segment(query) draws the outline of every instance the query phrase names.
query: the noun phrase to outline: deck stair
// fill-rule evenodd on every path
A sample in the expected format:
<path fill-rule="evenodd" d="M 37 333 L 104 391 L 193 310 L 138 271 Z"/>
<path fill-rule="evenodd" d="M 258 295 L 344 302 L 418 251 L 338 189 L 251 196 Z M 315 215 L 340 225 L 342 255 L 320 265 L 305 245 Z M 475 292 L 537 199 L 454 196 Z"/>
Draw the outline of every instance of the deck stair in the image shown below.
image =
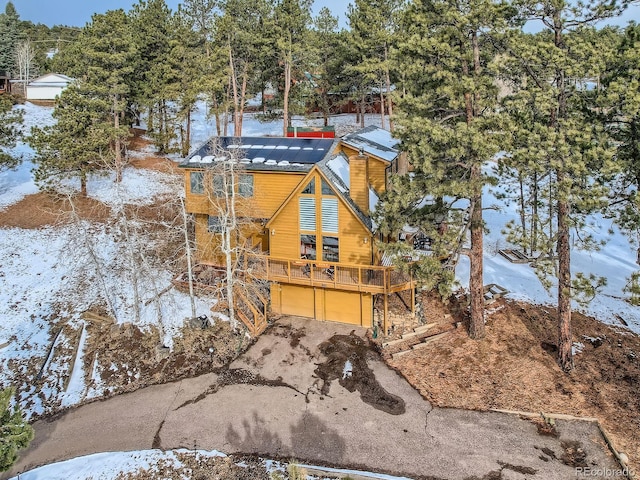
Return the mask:
<path fill-rule="evenodd" d="M 252 336 L 259 336 L 268 327 L 268 313 L 267 315 L 268 302 L 267 298 L 261 293 L 259 289 L 253 289 L 249 292 L 246 292 L 241 289 L 234 290 L 234 304 L 237 317 L 244 323 Z"/>

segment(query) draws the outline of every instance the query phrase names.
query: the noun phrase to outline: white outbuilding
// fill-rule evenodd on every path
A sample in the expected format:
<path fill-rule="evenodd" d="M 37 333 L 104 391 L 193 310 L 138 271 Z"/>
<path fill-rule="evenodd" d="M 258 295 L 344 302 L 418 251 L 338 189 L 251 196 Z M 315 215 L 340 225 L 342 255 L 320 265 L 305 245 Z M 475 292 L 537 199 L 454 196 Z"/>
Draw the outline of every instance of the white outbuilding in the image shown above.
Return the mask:
<path fill-rule="evenodd" d="M 68 85 L 74 81 L 74 79 L 63 74 L 49 73 L 34 80 L 28 83 L 26 89 L 26 96 L 27 100 L 55 100 Z"/>

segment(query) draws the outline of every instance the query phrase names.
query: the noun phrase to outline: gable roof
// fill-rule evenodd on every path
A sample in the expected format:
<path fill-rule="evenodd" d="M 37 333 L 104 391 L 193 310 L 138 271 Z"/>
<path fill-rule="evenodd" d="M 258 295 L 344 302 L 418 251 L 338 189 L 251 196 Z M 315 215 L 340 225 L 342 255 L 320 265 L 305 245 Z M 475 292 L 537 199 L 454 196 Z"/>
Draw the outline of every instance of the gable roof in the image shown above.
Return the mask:
<path fill-rule="evenodd" d="M 300 191 L 307 182 L 314 171 L 318 171 L 321 177 L 331 185 L 337 197 L 343 201 L 347 207 L 369 232 L 372 232 L 372 224 L 371 219 L 360 210 L 348 194 L 348 189 L 344 184 L 326 165 L 328 158 L 313 166 L 306 176 L 304 177 L 272 216 L 266 224 L 267 228 L 279 215 L 284 209 Z"/>
<path fill-rule="evenodd" d="M 53 86 L 66 87 L 70 83 L 76 80 L 63 74 L 50 73 L 35 79 L 28 83 L 28 87 L 49 87 Z"/>
<path fill-rule="evenodd" d="M 229 155 L 235 155 L 247 171 L 284 171 L 307 172 L 316 164 L 333 153 L 338 142 L 332 139 L 279 137 L 213 137 L 198 148 L 179 165 L 183 168 L 206 168 L 221 160 L 227 159 Z"/>
<path fill-rule="evenodd" d="M 397 148 L 399 144 L 398 140 L 392 137 L 390 132 L 376 126 L 371 125 L 355 132 L 345 135 L 342 139 L 343 143 L 357 150 L 362 150 L 369 155 L 374 156 L 388 162 L 392 161 L 398 156 L 399 152 Z"/>

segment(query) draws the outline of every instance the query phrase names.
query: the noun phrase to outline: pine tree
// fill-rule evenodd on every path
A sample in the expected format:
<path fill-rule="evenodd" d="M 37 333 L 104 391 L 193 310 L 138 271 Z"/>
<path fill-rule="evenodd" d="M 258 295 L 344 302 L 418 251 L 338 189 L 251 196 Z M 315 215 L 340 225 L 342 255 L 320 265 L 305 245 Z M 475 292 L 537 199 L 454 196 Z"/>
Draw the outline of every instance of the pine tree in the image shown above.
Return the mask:
<path fill-rule="evenodd" d="M 596 105 L 588 105 L 589 94 L 583 83 L 594 75 L 597 65 L 589 61 L 598 57 L 592 35 L 585 27 L 619 12 L 616 2 L 600 1 L 588 4 L 559 1 L 521 1 L 516 3 L 523 19 L 538 20 L 546 30 L 534 36 L 522 34 L 513 37 L 509 50 L 510 55 L 521 69 L 514 69 L 514 75 L 526 75 L 526 83 L 519 78 L 515 81 L 516 91 L 512 101 L 518 110 L 524 105 L 535 110 L 528 124 L 519 126 L 520 155 L 534 159 L 545 167 L 549 190 L 549 228 L 548 243 L 537 248 L 548 253 L 548 261 L 539 261 L 538 266 L 546 283 L 546 275 L 555 275 L 558 281 L 558 361 L 563 371 L 573 370 L 571 315 L 572 290 L 584 286 L 584 276 L 577 276 L 572 283 L 571 262 L 570 228 L 580 226 L 579 217 L 601 206 L 601 201 L 605 193 L 594 180 L 611 158 L 606 136 L 589 119 L 588 110 Z"/>
<path fill-rule="evenodd" d="M 355 0 L 354 4 L 350 5 L 348 16 L 353 42 L 357 52 L 357 63 L 351 67 L 362 75 L 380 91 L 381 114 L 381 124 L 385 129 L 385 104 L 390 117 L 393 115 L 393 105 L 391 95 L 391 73 L 392 69 L 390 60 L 396 41 L 397 22 L 405 0 Z M 391 119 L 390 128 L 393 132 L 393 124 Z"/>
<path fill-rule="evenodd" d="M 336 72 L 343 66 L 337 53 L 339 47 L 338 18 L 333 16 L 327 7 L 323 7 L 314 21 L 314 27 L 309 45 L 314 53 L 312 77 L 315 88 L 315 94 L 316 102 L 323 115 L 324 125 L 327 126 L 330 113 L 331 103 L 330 94 L 337 88 Z"/>
<path fill-rule="evenodd" d="M 611 187 L 609 208 L 607 213 L 614 217 L 616 222 L 637 246 L 636 263 L 640 264 L 640 25 L 629 25 L 622 35 L 605 30 L 598 52 L 603 52 L 607 46 L 611 47 L 611 54 L 605 57 L 608 61 L 601 79 L 601 87 L 597 91 L 597 118 L 607 129 L 616 145 L 615 160 L 615 170 L 609 174 L 608 183 Z"/>
<path fill-rule="evenodd" d="M 424 0 L 414 2 L 408 9 L 404 23 L 407 29 L 405 41 L 398 47 L 406 77 L 406 92 L 398 101 L 397 132 L 413 170 L 411 174 L 395 178 L 385 199 L 387 203 L 381 225 L 385 233 L 397 235 L 406 223 L 420 228 L 433 241 L 434 255 L 418 262 L 418 276 L 432 275 L 440 270 L 440 257 L 459 250 L 460 232 L 469 229 L 471 238 L 470 309 L 470 337 L 477 339 L 484 337 L 483 238 L 482 189 L 487 180 L 481 169 L 505 146 L 503 116 L 497 113 L 497 89 L 492 72 L 491 60 L 496 56 L 487 38 L 505 26 L 506 5 L 489 1 L 454 2 L 449 0 Z M 439 273 L 441 280 L 451 281 L 451 274 Z M 461 209 L 468 206 L 468 216 Z"/>
<path fill-rule="evenodd" d="M 0 72 L 6 72 L 8 75 L 14 73 L 16 69 L 15 60 L 15 51 L 20 37 L 19 26 L 20 22 L 18 14 L 13 3 L 10 0 L 6 5 L 4 14 L 0 14 Z"/>
<path fill-rule="evenodd" d="M 82 82 L 70 86 L 63 91 L 54 110 L 53 117 L 58 121 L 55 125 L 44 127 L 33 127 L 29 141 L 36 152 L 35 162 L 37 166 L 34 172 L 36 183 L 42 188 L 58 190 L 64 181 L 70 179 L 80 179 L 80 195 L 87 197 L 87 182 L 89 174 L 103 170 L 107 167 L 111 146 L 110 138 L 111 122 L 105 117 L 104 102 L 94 96 L 92 90 L 87 91 Z"/>
<path fill-rule="evenodd" d="M 18 454 L 21 449 L 27 448 L 34 436 L 33 428 L 25 421 L 19 408 L 11 406 L 11 399 L 15 393 L 14 388 L 8 388 L 0 391 L 0 472 L 9 470 L 18 458 Z"/>
<path fill-rule="evenodd" d="M 290 95 L 295 80 L 301 78 L 304 74 L 310 57 L 307 46 L 311 21 L 311 10 L 312 0 L 278 0 L 275 9 L 275 48 L 282 68 L 284 84 L 282 97 L 283 101 L 283 136 L 287 135 L 287 129 L 290 125 Z"/>
<path fill-rule="evenodd" d="M 171 20 L 171 37 L 169 43 L 168 65 L 170 74 L 167 79 L 167 95 L 174 103 L 176 111 L 175 119 L 176 127 L 179 131 L 179 150 L 182 156 L 186 157 L 190 151 L 191 125 L 191 115 L 199 94 L 203 92 L 203 83 L 208 62 L 200 46 L 198 36 L 180 7 Z"/>
<path fill-rule="evenodd" d="M 115 167 L 116 182 L 121 182 L 125 162 L 126 144 L 129 133 L 129 126 L 125 119 L 130 100 L 130 77 L 133 72 L 132 63 L 135 56 L 135 50 L 132 40 L 130 20 L 123 10 L 113 10 L 101 15 L 94 15 L 91 22 L 85 29 L 85 33 L 81 38 L 83 49 L 83 63 L 87 66 L 82 90 L 92 96 L 95 102 L 100 102 L 106 118 L 110 120 L 110 125 L 107 131 L 110 148 L 109 162 Z"/>
<path fill-rule="evenodd" d="M 170 107 L 167 88 L 170 71 L 168 64 L 171 12 L 164 0 L 140 0 L 130 13 L 133 42 L 136 46 L 137 53 L 134 63 L 135 76 L 132 85 L 132 96 L 138 106 L 148 111 L 147 120 L 148 131 L 160 153 L 164 153 L 169 150 L 169 146 L 175 134 L 169 128 Z"/>
<path fill-rule="evenodd" d="M 23 117 L 21 110 L 13 108 L 13 103 L 10 96 L 6 95 L 0 95 L 0 171 L 6 168 L 11 168 L 16 166 L 20 159 L 7 152 L 7 149 L 13 148 L 18 140 L 21 136 L 21 128 Z"/>
<path fill-rule="evenodd" d="M 270 21 L 272 12 L 270 3 L 265 0 L 223 0 L 220 7 L 222 14 L 217 23 L 217 32 L 218 44 L 226 49 L 226 70 L 228 74 L 227 101 L 231 106 L 233 113 L 234 136 L 242 136 L 243 115 L 247 99 L 251 89 L 251 80 L 261 59 L 262 45 L 270 36 L 266 29 L 271 25 Z"/>

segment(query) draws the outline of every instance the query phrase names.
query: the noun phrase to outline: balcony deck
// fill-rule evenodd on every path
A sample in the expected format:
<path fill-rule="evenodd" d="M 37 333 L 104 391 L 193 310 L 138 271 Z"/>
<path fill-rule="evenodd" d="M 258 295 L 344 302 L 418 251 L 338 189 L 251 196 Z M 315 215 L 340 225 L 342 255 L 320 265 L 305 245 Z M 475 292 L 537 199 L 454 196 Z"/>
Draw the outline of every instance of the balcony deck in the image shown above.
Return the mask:
<path fill-rule="evenodd" d="M 402 273 L 393 267 L 352 265 L 348 264 L 302 259 L 292 259 L 276 258 L 265 255 L 256 254 L 249 257 L 247 266 L 251 271 L 252 275 L 270 281 L 292 284 L 351 291 L 365 292 L 373 294 L 388 294 L 408 290 L 416 287 L 416 282 L 410 275 Z"/>

